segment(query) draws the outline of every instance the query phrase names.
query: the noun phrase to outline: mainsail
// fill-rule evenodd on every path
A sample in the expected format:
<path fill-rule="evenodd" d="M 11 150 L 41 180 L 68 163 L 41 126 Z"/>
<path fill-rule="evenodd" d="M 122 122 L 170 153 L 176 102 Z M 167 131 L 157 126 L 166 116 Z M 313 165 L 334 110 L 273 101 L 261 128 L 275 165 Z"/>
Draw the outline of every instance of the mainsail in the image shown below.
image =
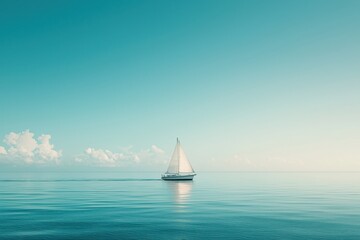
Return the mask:
<path fill-rule="evenodd" d="M 171 159 L 170 162 L 169 166 L 166 173 L 169 174 L 189 173 L 194 173 L 194 171 L 190 163 L 187 158 L 185 153 L 181 145 L 180 146 L 180 142 L 177 138 L 177 141 L 176 146 Z"/>

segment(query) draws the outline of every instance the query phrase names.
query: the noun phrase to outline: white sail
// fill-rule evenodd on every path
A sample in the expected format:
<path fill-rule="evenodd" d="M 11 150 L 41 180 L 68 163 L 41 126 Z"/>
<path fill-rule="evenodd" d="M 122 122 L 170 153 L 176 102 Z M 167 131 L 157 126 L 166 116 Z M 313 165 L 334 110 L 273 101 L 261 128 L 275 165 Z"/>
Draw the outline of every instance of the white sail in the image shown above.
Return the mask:
<path fill-rule="evenodd" d="M 169 166 L 166 173 L 173 174 L 178 173 L 179 171 L 179 160 L 178 147 L 178 143 L 177 143 L 171 159 L 169 165 Z"/>
<path fill-rule="evenodd" d="M 194 171 L 190 163 L 187 158 L 185 153 L 182 147 L 179 142 L 178 146 L 179 150 L 179 172 L 182 173 L 193 173 Z"/>
<path fill-rule="evenodd" d="M 177 143 L 171 159 L 166 173 L 170 174 L 189 173 L 194 173 L 194 171 L 189 161 L 188 160 L 184 151 L 180 144 L 179 140 L 177 140 Z"/>

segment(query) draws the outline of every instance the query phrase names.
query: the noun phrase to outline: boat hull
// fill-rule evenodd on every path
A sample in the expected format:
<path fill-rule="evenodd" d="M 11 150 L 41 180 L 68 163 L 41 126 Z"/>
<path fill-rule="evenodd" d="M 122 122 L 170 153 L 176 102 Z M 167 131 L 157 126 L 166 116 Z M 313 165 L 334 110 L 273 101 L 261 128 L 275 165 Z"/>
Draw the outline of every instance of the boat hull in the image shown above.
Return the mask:
<path fill-rule="evenodd" d="M 189 181 L 193 180 L 193 177 L 197 174 L 181 175 L 177 175 L 173 174 L 175 175 L 162 175 L 161 179 L 163 180 L 170 181 L 182 181 L 186 180 Z"/>

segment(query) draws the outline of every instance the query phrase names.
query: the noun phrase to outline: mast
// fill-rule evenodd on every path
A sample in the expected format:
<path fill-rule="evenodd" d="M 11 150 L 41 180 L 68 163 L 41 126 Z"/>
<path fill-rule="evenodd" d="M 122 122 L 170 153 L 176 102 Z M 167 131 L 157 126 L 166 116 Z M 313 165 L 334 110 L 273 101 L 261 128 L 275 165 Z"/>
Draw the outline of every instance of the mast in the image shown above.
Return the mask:
<path fill-rule="evenodd" d="M 180 172 L 180 155 L 179 148 L 180 142 L 177 136 L 177 145 L 176 143 L 177 152 L 178 166 L 178 175 Z"/>

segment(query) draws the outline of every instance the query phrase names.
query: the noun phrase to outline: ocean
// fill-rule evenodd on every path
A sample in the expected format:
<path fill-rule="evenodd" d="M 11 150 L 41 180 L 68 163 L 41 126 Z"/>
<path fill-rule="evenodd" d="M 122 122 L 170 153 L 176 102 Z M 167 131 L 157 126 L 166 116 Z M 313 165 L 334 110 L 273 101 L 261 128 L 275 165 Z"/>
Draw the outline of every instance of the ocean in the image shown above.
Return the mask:
<path fill-rule="evenodd" d="M 0 173 L 0 239 L 126 239 L 294 239 L 305 240 L 310 239 L 343 240 L 360 240 L 360 173 L 313 172 L 309 173 L 291 172 L 199 172 L 194 181 L 170 182 L 160 180 L 160 173 L 154 172 L 106 172 L 30 173 Z"/>

